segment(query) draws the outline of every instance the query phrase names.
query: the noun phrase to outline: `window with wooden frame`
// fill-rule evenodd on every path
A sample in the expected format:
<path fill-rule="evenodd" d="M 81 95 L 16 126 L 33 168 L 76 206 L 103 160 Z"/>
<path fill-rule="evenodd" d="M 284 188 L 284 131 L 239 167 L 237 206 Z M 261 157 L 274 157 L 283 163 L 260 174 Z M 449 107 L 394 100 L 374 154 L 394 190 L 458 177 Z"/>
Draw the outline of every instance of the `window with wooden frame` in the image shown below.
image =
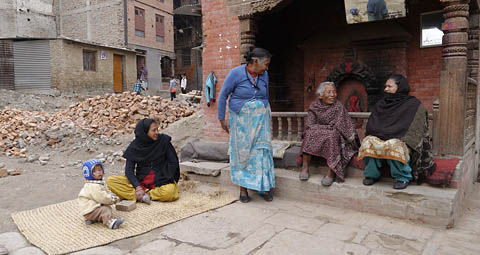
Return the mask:
<path fill-rule="evenodd" d="M 88 50 L 83 50 L 83 67 L 84 71 L 96 71 L 96 51 Z"/>
<path fill-rule="evenodd" d="M 164 16 L 163 16 L 156 14 L 155 18 L 156 28 L 156 40 L 160 42 L 164 42 L 165 31 Z"/>
<path fill-rule="evenodd" d="M 431 12 L 425 13 L 420 14 L 421 19 L 420 20 L 421 36 L 420 47 L 423 48 L 429 47 L 442 46 L 442 42 L 444 33 L 442 29 L 442 25 L 444 21 L 443 10 Z"/>
<path fill-rule="evenodd" d="M 139 36 L 140 37 L 145 37 L 145 10 L 137 7 L 135 7 L 135 35 Z"/>

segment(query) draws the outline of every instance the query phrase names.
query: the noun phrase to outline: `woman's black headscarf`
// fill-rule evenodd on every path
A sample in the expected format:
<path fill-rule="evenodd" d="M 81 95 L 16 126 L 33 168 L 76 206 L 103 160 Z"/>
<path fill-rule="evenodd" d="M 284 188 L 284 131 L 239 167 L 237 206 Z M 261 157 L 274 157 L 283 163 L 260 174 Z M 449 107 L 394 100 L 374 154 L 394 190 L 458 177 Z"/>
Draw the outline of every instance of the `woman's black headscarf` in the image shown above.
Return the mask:
<path fill-rule="evenodd" d="M 129 160 L 136 162 L 150 162 L 164 156 L 168 148 L 169 143 L 171 139 L 168 135 L 158 134 L 158 138 L 156 141 L 148 136 L 148 131 L 150 127 L 155 121 L 152 119 L 141 119 L 137 124 L 134 131 L 135 135 L 135 139 L 129 145 L 123 155 L 123 157 Z"/>
<path fill-rule="evenodd" d="M 419 106 L 421 103 L 417 98 L 408 95 L 410 91 L 410 86 L 407 79 L 403 75 L 394 74 L 389 77 L 389 79 L 393 79 L 398 86 L 397 92 L 394 94 L 387 93 L 374 107 L 371 112 L 366 129 L 366 135 L 372 135 L 384 140 L 396 138 L 400 139 L 406 134 L 414 118 Z"/>

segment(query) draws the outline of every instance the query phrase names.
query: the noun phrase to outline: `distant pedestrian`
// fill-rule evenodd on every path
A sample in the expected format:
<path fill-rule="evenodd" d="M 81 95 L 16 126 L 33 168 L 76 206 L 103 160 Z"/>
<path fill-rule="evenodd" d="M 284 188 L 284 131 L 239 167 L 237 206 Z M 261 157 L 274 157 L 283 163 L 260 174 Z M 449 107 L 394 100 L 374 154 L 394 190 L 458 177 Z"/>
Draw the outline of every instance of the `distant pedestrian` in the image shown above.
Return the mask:
<path fill-rule="evenodd" d="M 80 210 L 85 219 L 85 223 L 88 225 L 97 222 L 101 222 L 109 228 L 112 229 L 116 229 L 124 222 L 124 218 L 112 218 L 112 209 L 110 205 L 114 204 L 120 200 L 116 195 L 108 192 L 105 185 L 104 176 L 104 165 L 98 160 L 89 160 L 84 163 L 82 169 L 86 182 L 83 187 L 78 196 L 79 198 L 79 202 Z"/>
<path fill-rule="evenodd" d="M 142 66 L 140 70 L 140 79 L 142 83 L 144 90 L 148 90 L 148 72 L 146 68 L 144 67 L 146 66 Z"/>
<path fill-rule="evenodd" d="M 136 83 L 134 84 L 133 91 L 138 95 L 140 95 L 142 90 L 145 90 L 142 85 L 142 83 L 140 79 L 137 79 Z"/>
<path fill-rule="evenodd" d="M 177 80 L 173 77 L 171 77 L 170 84 L 170 91 L 171 101 L 176 98 L 176 87 L 178 84 Z"/>
<path fill-rule="evenodd" d="M 182 94 L 185 94 L 186 93 L 187 83 L 187 78 L 185 74 L 183 76 L 182 74 L 181 85 Z"/>

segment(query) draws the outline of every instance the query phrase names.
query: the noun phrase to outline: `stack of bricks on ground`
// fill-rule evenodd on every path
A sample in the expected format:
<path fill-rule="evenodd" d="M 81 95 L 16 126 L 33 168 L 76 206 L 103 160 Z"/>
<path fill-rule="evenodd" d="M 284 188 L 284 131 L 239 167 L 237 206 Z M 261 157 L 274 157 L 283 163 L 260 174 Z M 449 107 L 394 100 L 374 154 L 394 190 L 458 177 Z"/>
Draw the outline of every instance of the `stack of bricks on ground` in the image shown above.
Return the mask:
<path fill-rule="evenodd" d="M 5 168 L 5 164 L 1 163 L 0 164 L 0 178 L 11 176 L 19 175 L 23 172 L 22 171 L 18 169 L 8 170 Z"/>
<path fill-rule="evenodd" d="M 31 112 L 6 108 L 0 112 L 0 151 L 7 155 L 25 157 L 25 146 L 29 144 L 36 138 L 49 132 L 53 132 L 62 128 L 77 129 L 93 134 L 115 137 L 121 135 L 132 133 L 138 121 L 143 118 L 154 118 L 159 124 L 159 128 L 164 129 L 170 124 L 184 117 L 190 116 L 195 112 L 194 108 L 173 103 L 156 96 L 144 96 L 129 92 L 119 94 L 110 94 L 102 96 L 97 96 L 72 105 L 67 109 L 51 114 L 44 112 Z M 61 139 L 53 136 L 47 136 L 47 144 L 54 147 Z"/>

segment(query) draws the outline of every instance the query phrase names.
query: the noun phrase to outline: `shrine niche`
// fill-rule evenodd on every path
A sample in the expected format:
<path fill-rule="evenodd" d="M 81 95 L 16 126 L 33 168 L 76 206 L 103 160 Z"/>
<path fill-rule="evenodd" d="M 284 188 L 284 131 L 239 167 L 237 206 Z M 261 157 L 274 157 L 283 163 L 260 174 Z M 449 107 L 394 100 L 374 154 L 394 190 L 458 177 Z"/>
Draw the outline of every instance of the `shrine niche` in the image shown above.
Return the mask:
<path fill-rule="evenodd" d="M 350 112 L 368 112 L 370 107 L 374 105 L 378 100 L 381 90 L 381 86 L 378 86 L 377 80 L 374 74 L 369 67 L 358 62 L 350 61 L 346 61 L 335 68 L 328 76 L 326 80 L 334 82 L 337 88 L 338 98 Z"/>

